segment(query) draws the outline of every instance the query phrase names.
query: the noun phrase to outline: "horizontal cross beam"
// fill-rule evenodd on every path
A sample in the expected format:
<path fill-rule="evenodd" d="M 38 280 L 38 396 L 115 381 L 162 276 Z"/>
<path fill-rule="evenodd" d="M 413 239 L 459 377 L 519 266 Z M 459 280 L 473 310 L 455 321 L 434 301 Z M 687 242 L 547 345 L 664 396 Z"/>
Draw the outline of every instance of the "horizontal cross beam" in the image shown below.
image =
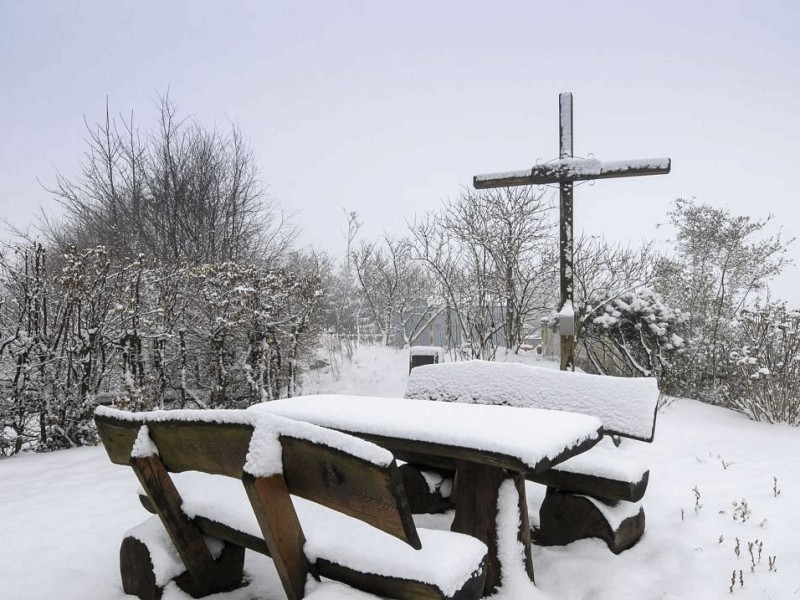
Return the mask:
<path fill-rule="evenodd" d="M 526 170 L 478 175 L 473 178 L 473 185 L 476 189 L 558 183 L 566 183 L 585 180 L 665 174 L 669 173 L 671 168 L 671 160 L 667 158 L 645 159 L 601 162 L 595 159 L 585 159 L 565 158 L 552 162 L 538 165 Z"/>

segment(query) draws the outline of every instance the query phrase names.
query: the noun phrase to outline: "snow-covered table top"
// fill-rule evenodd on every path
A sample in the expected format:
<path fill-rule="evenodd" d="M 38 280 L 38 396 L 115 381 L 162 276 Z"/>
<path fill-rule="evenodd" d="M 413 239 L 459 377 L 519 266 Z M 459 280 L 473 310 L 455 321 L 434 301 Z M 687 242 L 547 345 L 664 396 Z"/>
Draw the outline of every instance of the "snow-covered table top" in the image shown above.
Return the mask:
<path fill-rule="evenodd" d="M 277 400 L 253 405 L 249 410 L 271 413 L 342 431 L 367 438 L 392 450 L 400 449 L 425 454 L 464 459 L 511 469 L 527 474 L 539 474 L 555 464 L 589 448 L 601 438 L 601 423 L 598 418 L 570 412 L 505 406 L 450 403 L 414 399 L 337 395 L 314 395 Z"/>

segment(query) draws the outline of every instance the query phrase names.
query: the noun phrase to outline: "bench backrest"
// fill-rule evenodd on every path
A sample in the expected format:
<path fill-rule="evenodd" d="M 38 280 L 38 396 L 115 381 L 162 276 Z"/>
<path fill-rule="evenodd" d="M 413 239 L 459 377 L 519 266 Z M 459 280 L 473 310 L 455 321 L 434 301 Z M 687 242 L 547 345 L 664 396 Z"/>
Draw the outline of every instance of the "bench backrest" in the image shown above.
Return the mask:
<path fill-rule="evenodd" d="M 653 440 L 659 392 L 655 378 L 626 378 L 591 375 L 512 363 L 501 363 L 475 360 L 415 367 L 410 373 L 405 396 L 409 398 L 454 402 L 462 402 L 530 407 L 568 411 L 596 416 L 602 421 L 604 432 L 649 442 Z"/>
<path fill-rule="evenodd" d="M 290 493 L 308 499 L 365 522 L 419 549 L 421 545 L 402 485 L 402 479 L 392 454 L 368 442 L 345 434 L 271 415 L 258 414 L 251 411 L 159 411 L 147 413 L 132 413 L 100 407 L 94 420 L 112 463 L 132 466 L 191 575 L 201 579 L 210 566 L 201 532 L 180 512 L 181 499 L 169 476 L 169 472 L 196 471 L 232 477 L 242 480 L 270 552 L 289 597 L 302 598 L 306 577 L 312 569 L 301 552 L 305 539 L 290 498 Z"/>

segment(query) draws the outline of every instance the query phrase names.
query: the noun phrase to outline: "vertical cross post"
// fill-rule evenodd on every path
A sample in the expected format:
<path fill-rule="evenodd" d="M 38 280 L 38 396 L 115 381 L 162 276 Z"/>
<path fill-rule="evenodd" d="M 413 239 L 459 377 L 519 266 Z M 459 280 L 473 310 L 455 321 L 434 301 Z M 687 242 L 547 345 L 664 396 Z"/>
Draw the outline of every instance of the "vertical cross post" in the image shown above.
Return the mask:
<path fill-rule="evenodd" d="M 573 311 L 573 253 L 574 249 L 573 238 L 573 181 L 560 181 L 560 190 L 560 309 L 562 314 Z M 569 91 L 559 95 L 559 132 L 560 160 L 573 158 L 573 118 L 572 95 Z M 562 332 L 560 336 L 560 370 L 574 370 L 574 355 L 575 341 L 574 334 L 566 335 Z"/>
<path fill-rule="evenodd" d="M 525 185 L 560 184 L 560 237 L 559 241 L 560 267 L 560 305 L 559 310 L 561 370 L 575 370 L 575 336 L 576 328 L 573 297 L 573 185 L 575 181 L 588 181 L 600 179 L 665 174 L 670 172 L 671 162 L 670 158 L 640 159 L 623 161 L 603 162 L 596 159 L 575 159 L 573 153 L 573 114 L 572 93 L 567 92 L 559 94 L 559 137 L 560 155 L 558 160 L 536 165 L 525 170 L 477 175 L 472 179 L 475 189 L 484 189 Z"/>

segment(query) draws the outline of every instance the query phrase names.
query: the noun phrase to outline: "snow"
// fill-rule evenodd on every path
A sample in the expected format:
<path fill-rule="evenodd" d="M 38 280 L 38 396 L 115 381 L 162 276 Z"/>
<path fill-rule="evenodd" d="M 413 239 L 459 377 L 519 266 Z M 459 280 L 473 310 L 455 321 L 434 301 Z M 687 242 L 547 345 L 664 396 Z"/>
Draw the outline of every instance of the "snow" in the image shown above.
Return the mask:
<path fill-rule="evenodd" d="M 302 498 L 293 497 L 293 502 L 306 538 L 305 553 L 313 562 L 319 558 L 361 571 L 385 575 L 394 575 L 435 584 L 447 593 L 454 593 L 477 568 L 486 552 L 486 546 L 472 537 L 447 531 L 418 529 L 423 549 L 418 551 L 403 541 L 382 532 L 356 519 Z M 257 537 L 261 537 L 261 531 L 241 483 L 229 477 L 190 473 L 181 473 L 172 477 L 182 497 L 184 511 L 191 517 L 202 516 L 231 526 Z"/>
<path fill-rule="evenodd" d="M 487 550 L 485 545 L 474 538 L 453 532 L 419 528 L 418 532 L 422 546 L 422 550 L 415 550 L 409 545 L 391 536 L 375 534 L 375 529 L 345 515 L 306 501 L 307 509 L 311 504 L 313 509 L 304 511 L 300 507 L 298 498 L 298 514 L 305 530 L 307 526 L 312 533 L 308 534 L 305 550 L 310 559 L 325 558 L 330 561 L 359 570 L 389 576 L 395 576 L 434 584 L 447 594 L 452 595 L 476 572 Z"/>
<path fill-rule="evenodd" d="M 498 513 L 496 517 L 498 556 L 502 565 L 501 573 L 503 582 L 501 594 L 494 594 L 493 597 L 522 598 L 529 598 L 539 596 L 535 587 L 529 578 L 524 566 L 524 547 L 518 539 L 518 535 L 521 519 L 519 507 L 519 495 L 513 480 L 507 479 L 501 484 L 498 496 Z"/>
<path fill-rule="evenodd" d="M 553 460 L 564 451 L 587 440 L 597 439 L 601 423 L 597 418 L 586 415 L 518 407 L 452 403 L 364 396 L 328 395 L 324 394 L 279 400 L 254 405 L 247 410 L 258 413 L 276 414 L 354 433 L 364 433 L 447 445 L 501 454 L 519 459 L 533 472 L 537 472 L 537 466 L 545 459 Z"/>
<path fill-rule="evenodd" d="M 158 456 L 158 450 L 149 435 L 149 430 L 147 425 L 142 425 L 140 428 L 131 451 L 131 458 L 145 458 L 154 456 Z"/>
<path fill-rule="evenodd" d="M 573 305 L 571 300 L 566 300 L 563 306 L 559 312 L 559 316 L 563 318 L 574 318 L 575 313 L 574 310 Z"/>
<path fill-rule="evenodd" d="M 585 498 L 593 504 L 602 514 L 613 530 L 618 529 L 622 522 L 626 519 L 634 517 L 639 514 L 642 507 L 641 502 L 630 502 L 621 500 L 612 506 L 608 505 L 593 497 L 589 496 L 580 496 Z"/>
<path fill-rule="evenodd" d="M 602 163 L 602 168 L 609 171 L 621 172 L 633 170 L 647 169 L 660 170 L 669 170 L 671 166 L 671 160 L 668 158 L 650 158 L 648 159 L 637 159 L 613 161 L 606 161 Z"/>
<path fill-rule="evenodd" d="M 417 356 L 421 355 L 426 356 L 434 355 L 437 356 L 440 363 L 444 361 L 444 351 L 442 347 L 434 346 L 413 346 L 409 348 L 409 356 Z"/>
<path fill-rule="evenodd" d="M 614 447 L 608 436 L 589 451 L 571 458 L 555 466 L 555 470 L 594 476 L 623 481 L 636 482 L 641 481 L 649 467 L 626 451 L 626 447 L 620 448 Z"/>
<path fill-rule="evenodd" d="M 439 493 L 442 498 L 450 498 L 452 491 L 452 479 L 443 477 L 440 473 L 426 470 L 421 470 L 420 472 L 424 479 L 428 488 L 431 493 Z"/>
<path fill-rule="evenodd" d="M 652 437 L 655 412 L 659 395 L 655 378 L 631 378 L 609 377 L 561 371 L 528 365 L 479 361 L 462 362 L 420 366 L 411 372 L 406 390 L 406 397 L 451 402 L 486 403 L 570 411 L 598 416 L 606 430 L 647 440 Z"/>
<path fill-rule="evenodd" d="M 650 484 L 642 502 L 647 518 L 646 532 L 636 547 L 614 556 L 600 540 L 582 540 L 564 547 L 532 548 L 537 589 L 516 596 L 503 586 L 495 598 L 508 600 L 752 600 L 797 598 L 800 593 L 799 499 L 800 495 L 800 428 L 752 422 L 735 412 L 679 398 L 660 411 L 657 436 L 652 445 L 624 439 L 620 448 L 650 466 Z M 103 448 L 95 447 L 0 459 L 0 598 L 32 600 L 129 600 L 120 587 L 118 560 L 119 545 L 126 531 L 149 517 L 135 497 L 138 483 L 131 469 L 111 464 Z M 319 391 L 359 390 L 366 395 L 400 396 L 404 390 L 408 361 L 407 351 L 390 351 L 382 347 L 358 350 L 353 365 L 341 364 L 341 379 L 333 381 L 332 373 L 316 375 L 312 385 Z M 247 587 L 210 597 L 214 600 L 286 600 L 270 559 L 247 551 L 245 563 Z M 373 596 L 336 583 L 322 582 L 306 597 L 310 600 L 375 600 Z M 537 502 L 543 487 L 530 483 L 526 486 L 531 522 L 537 521 Z M 751 514 L 747 521 L 733 520 L 733 502 L 746 498 Z M 752 572 L 747 542 L 763 542 L 763 554 Z M 426 515 L 415 520 L 447 528 L 452 515 Z M 191 600 L 171 583 L 164 594 L 164 600 Z M 695 512 L 695 486 L 700 491 L 702 508 Z M 737 582 L 732 594 L 729 590 L 732 571 L 737 571 Z M 768 557 L 776 557 L 777 572 L 769 571 Z M 738 571 L 743 570 L 744 587 L 738 584 Z M 736 538 L 740 539 L 740 556 L 735 555 Z"/>

